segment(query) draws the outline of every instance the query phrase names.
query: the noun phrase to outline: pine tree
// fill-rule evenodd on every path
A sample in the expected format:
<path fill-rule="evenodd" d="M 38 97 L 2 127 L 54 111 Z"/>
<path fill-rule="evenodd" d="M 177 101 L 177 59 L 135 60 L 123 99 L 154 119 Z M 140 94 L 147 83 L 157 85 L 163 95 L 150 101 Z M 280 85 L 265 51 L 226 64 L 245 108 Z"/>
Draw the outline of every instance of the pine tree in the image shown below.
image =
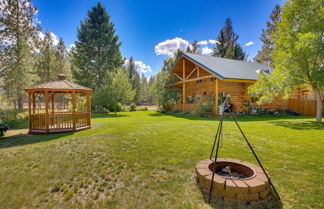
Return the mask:
<path fill-rule="evenodd" d="M 151 104 L 153 104 L 154 96 L 152 93 L 152 91 L 155 81 L 155 76 L 150 76 L 148 83 L 148 102 Z"/>
<path fill-rule="evenodd" d="M 144 74 L 141 75 L 140 90 L 140 102 L 144 103 L 147 102 L 148 98 L 148 83 L 147 79 Z"/>
<path fill-rule="evenodd" d="M 138 103 L 140 98 L 140 88 L 141 88 L 140 84 L 141 80 L 140 75 L 137 71 L 134 78 L 134 84 L 132 84 L 133 88 L 134 92 L 135 90 L 134 101 L 136 103 Z"/>
<path fill-rule="evenodd" d="M 53 80 L 56 78 L 57 72 L 55 72 L 56 67 L 55 64 L 55 48 L 51 34 L 52 33 L 48 30 L 45 34 L 45 35 L 42 41 L 41 39 L 40 46 L 39 60 L 38 62 L 37 73 L 40 79 L 40 83 L 48 82 Z"/>
<path fill-rule="evenodd" d="M 127 69 L 129 77 L 129 80 L 132 85 L 134 92 L 135 90 L 134 102 L 137 103 L 139 99 L 140 83 L 140 76 L 136 68 L 135 62 L 132 56 L 131 56 L 128 62 Z"/>
<path fill-rule="evenodd" d="M 65 74 L 69 79 L 71 77 L 70 66 L 69 54 L 67 50 L 64 42 L 62 38 L 61 39 L 60 37 L 59 42 L 55 48 L 56 52 L 55 60 L 56 62 L 56 72 Z"/>
<path fill-rule="evenodd" d="M 133 101 L 133 96 L 134 98 L 135 93 L 130 82 L 129 81 L 128 75 L 125 69 L 121 68 L 119 68 L 115 70 L 117 71 L 113 71 L 109 73 L 108 74 L 108 78 L 109 82 L 106 82 L 101 88 L 97 90 L 97 92 L 94 96 L 94 102 L 93 100 L 94 105 L 98 106 L 102 106 L 108 108 L 116 113 L 120 104 L 122 105 L 129 102 Z"/>
<path fill-rule="evenodd" d="M 187 47 L 186 52 L 196 54 L 201 54 L 200 47 L 197 40 L 194 40 L 192 44 Z"/>
<path fill-rule="evenodd" d="M 93 7 L 88 13 L 88 17 L 83 21 L 78 29 L 78 33 L 77 35 L 78 41 L 75 42 L 75 48 L 72 55 L 72 72 L 75 79 L 79 84 L 92 88 L 95 90 L 107 82 L 109 72 L 116 71 L 117 68 L 122 67 L 124 60 L 121 55 L 119 37 L 115 33 L 114 25 L 110 20 L 110 18 L 106 10 L 100 2 L 98 2 L 97 6 Z"/>
<path fill-rule="evenodd" d="M 261 40 L 263 44 L 261 50 L 258 51 L 258 53 L 254 59 L 257 62 L 266 64 L 272 67 L 274 67 L 271 55 L 272 52 L 275 44 L 275 40 L 270 35 L 276 32 L 276 23 L 281 19 L 280 17 L 281 9 L 279 5 L 276 5 L 272 12 L 270 16 L 270 21 L 267 21 L 266 24 L 267 28 L 266 29 L 262 29 L 262 34 L 260 40 Z"/>
<path fill-rule="evenodd" d="M 0 70 L 0 74 L 2 81 L 2 88 L 4 91 L 7 98 L 15 101 L 19 109 L 23 109 L 23 103 L 25 95 L 24 88 L 28 87 L 34 83 L 37 78 L 33 72 L 34 67 L 33 56 L 35 56 L 35 41 L 40 28 L 35 18 L 37 10 L 31 3 L 30 0 L 2 0 L 0 3 L 0 49 L 1 57 Z"/>
<path fill-rule="evenodd" d="M 243 50 L 241 46 L 237 43 L 239 36 L 233 31 L 232 22 L 228 17 L 225 22 L 225 26 L 223 27 L 219 33 L 217 40 L 216 45 L 214 48 L 212 55 L 213 56 L 224 58 L 234 59 L 241 60 L 245 60 L 247 59 L 247 55 Z"/>

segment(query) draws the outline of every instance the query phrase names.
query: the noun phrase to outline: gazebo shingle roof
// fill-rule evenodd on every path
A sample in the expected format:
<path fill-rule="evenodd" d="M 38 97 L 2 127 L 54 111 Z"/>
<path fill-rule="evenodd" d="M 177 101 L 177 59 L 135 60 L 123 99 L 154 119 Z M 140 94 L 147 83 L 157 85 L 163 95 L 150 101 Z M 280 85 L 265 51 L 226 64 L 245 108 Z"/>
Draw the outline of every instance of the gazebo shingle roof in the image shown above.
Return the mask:
<path fill-rule="evenodd" d="M 59 74 L 58 77 L 58 79 L 54 81 L 44 83 L 27 88 L 24 90 L 47 90 L 45 89 L 52 90 L 77 90 L 92 91 L 92 89 L 76 84 L 69 81 L 65 80 L 65 75 L 61 74 Z"/>

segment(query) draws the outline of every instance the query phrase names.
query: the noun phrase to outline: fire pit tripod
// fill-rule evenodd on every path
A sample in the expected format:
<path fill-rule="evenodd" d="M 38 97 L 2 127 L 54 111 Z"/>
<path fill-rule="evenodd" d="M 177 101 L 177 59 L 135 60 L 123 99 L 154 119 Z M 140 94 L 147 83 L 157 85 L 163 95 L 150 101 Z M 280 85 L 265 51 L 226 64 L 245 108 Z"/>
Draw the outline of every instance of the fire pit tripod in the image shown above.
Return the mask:
<path fill-rule="evenodd" d="M 209 159 L 201 161 L 196 165 L 197 183 L 209 192 L 208 202 L 210 203 L 212 197 L 222 198 L 226 202 L 237 203 L 247 205 L 258 205 L 271 199 L 270 192 L 271 187 L 279 201 L 280 197 L 263 166 L 239 125 L 234 114 L 230 109 L 230 105 L 225 101 L 221 106 L 221 116 L 216 135 L 213 144 Z M 221 137 L 223 132 L 223 127 L 224 113 L 225 111 L 229 112 L 232 118 L 242 135 L 249 148 L 257 161 L 259 166 L 246 162 L 235 159 L 223 158 L 218 158 L 218 154 L 220 146 Z"/>

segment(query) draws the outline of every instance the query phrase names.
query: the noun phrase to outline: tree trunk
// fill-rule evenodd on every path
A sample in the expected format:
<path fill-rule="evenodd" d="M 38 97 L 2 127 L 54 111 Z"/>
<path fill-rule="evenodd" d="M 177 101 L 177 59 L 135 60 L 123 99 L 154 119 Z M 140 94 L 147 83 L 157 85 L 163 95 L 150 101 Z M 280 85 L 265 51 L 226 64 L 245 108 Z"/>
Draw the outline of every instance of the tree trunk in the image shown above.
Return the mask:
<path fill-rule="evenodd" d="M 23 110 L 23 97 L 21 96 L 19 96 L 17 100 L 18 108 L 19 110 Z"/>
<path fill-rule="evenodd" d="M 320 91 L 316 89 L 317 90 L 314 90 L 316 98 L 316 122 L 322 122 L 322 110 L 323 106 L 322 103 L 322 99 Z"/>

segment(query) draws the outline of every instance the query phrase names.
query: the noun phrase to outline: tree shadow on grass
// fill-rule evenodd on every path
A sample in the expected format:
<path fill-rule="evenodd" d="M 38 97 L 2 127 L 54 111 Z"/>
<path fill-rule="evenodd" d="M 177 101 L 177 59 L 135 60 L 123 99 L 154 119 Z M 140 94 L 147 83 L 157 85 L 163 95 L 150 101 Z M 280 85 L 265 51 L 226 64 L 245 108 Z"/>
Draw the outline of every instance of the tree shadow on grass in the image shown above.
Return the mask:
<path fill-rule="evenodd" d="M 121 113 L 117 113 L 116 115 L 113 113 L 93 113 L 91 117 L 92 119 L 101 118 L 114 118 L 125 117 L 129 117 L 129 115 L 126 115 Z"/>
<path fill-rule="evenodd" d="M 237 121 L 239 122 L 243 122 L 262 121 L 271 121 L 275 120 L 292 119 L 309 119 L 312 117 L 302 116 L 236 116 Z M 191 120 L 211 121 L 219 121 L 220 117 L 221 116 L 205 117 L 199 117 L 188 115 L 176 114 L 162 113 L 156 112 L 154 113 L 150 113 L 149 115 L 153 117 L 169 116 L 177 118 L 181 118 Z M 224 121 L 233 121 L 232 117 L 230 116 L 226 116 L 224 119 Z"/>
<path fill-rule="evenodd" d="M 261 204 L 257 206 L 246 205 L 246 206 L 240 204 L 234 203 L 226 203 L 223 198 L 217 198 L 213 197 L 212 196 L 210 205 L 208 202 L 209 196 L 209 190 L 208 192 L 205 188 L 204 190 L 199 184 L 197 184 L 195 180 L 196 187 L 200 190 L 200 191 L 207 205 L 208 203 L 212 208 L 219 209 L 281 209 L 284 207 L 283 206 L 282 202 L 275 197 L 275 194 L 271 193 L 272 199 L 265 203 Z"/>
<path fill-rule="evenodd" d="M 75 134 L 73 133 L 75 132 L 66 132 L 68 133 L 63 133 L 44 135 L 35 135 L 23 134 L 19 134 L 8 137 L 1 137 L 0 140 L 0 149 L 14 147 L 21 146 L 38 143 L 44 142 L 57 139 L 63 137 L 64 137 Z"/>
<path fill-rule="evenodd" d="M 321 123 L 313 121 L 272 121 L 268 123 L 270 123 L 277 126 L 280 126 L 293 129 L 300 130 L 324 130 L 324 123 Z"/>

